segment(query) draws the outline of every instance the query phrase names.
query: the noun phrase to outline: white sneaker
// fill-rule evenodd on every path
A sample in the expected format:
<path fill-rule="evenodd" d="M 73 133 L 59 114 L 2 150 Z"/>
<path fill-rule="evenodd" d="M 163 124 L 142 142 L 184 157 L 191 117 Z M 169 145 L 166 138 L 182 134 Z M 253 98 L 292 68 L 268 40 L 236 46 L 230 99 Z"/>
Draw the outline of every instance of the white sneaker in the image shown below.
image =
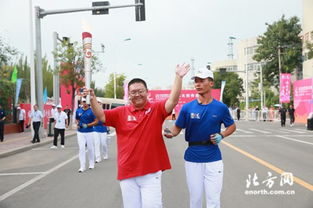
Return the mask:
<path fill-rule="evenodd" d="M 97 163 L 101 162 L 101 160 L 95 160 L 95 163 Z"/>
<path fill-rule="evenodd" d="M 89 166 L 89 169 L 94 169 L 94 166 Z"/>
<path fill-rule="evenodd" d="M 80 173 L 84 172 L 84 170 L 85 169 L 81 168 L 77 171 Z"/>
<path fill-rule="evenodd" d="M 103 159 L 106 160 L 108 159 L 108 154 L 104 155 Z"/>
<path fill-rule="evenodd" d="M 57 149 L 57 146 L 54 145 L 49 148 L 51 149 Z"/>
<path fill-rule="evenodd" d="M 61 148 L 65 148 L 65 146 L 63 145 L 61 145 Z"/>

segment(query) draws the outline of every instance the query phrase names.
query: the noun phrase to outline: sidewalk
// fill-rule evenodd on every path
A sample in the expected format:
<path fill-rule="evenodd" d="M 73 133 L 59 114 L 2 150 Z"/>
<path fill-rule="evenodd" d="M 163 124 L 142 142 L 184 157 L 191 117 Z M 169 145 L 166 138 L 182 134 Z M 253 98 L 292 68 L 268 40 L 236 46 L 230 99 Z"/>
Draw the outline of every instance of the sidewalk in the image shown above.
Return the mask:
<path fill-rule="evenodd" d="M 51 137 L 47 137 L 41 138 L 41 142 L 39 143 L 34 143 L 36 144 L 31 143 L 32 139 L 31 131 L 25 131 L 27 132 L 20 133 L 16 133 L 8 134 L 4 135 L 4 141 L 0 143 L 0 158 L 5 157 L 21 152 L 26 151 L 35 147 L 37 147 L 45 145 L 50 143 L 52 145 L 53 140 L 53 136 Z M 76 129 L 67 129 L 69 130 L 65 130 L 65 138 L 71 136 L 76 135 Z M 45 134 L 47 134 L 46 131 Z M 59 138 L 60 140 L 60 135 Z"/>

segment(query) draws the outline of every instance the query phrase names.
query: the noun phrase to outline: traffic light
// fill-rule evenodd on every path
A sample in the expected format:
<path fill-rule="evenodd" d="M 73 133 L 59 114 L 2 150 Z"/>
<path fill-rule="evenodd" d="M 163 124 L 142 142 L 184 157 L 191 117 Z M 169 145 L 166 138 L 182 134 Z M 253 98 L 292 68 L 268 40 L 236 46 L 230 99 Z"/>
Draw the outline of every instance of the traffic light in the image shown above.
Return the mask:
<path fill-rule="evenodd" d="M 144 5 L 140 6 L 137 6 L 135 7 L 136 21 L 145 21 L 145 0 L 135 0 L 136 5 L 137 3 L 141 3 Z"/>
<path fill-rule="evenodd" d="M 109 9 L 94 9 L 96 10 L 92 10 L 92 15 L 96 15 L 109 14 Z M 108 6 L 110 5 L 109 1 L 104 1 L 100 2 L 92 2 L 92 5 L 93 7 L 98 6 Z"/>

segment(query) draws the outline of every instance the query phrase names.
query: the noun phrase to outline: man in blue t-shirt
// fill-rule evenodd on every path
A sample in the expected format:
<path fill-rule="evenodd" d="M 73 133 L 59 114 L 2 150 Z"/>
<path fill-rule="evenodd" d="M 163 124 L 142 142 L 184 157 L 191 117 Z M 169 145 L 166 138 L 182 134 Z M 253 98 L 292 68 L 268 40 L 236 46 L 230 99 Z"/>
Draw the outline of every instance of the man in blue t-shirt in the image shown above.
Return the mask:
<path fill-rule="evenodd" d="M 85 171 L 86 161 L 86 151 L 85 149 L 87 144 L 87 146 L 89 157 L 89 169 L 93 169 L 94 167 L 95 162 L 94 157 L 94 130 L 93 126 L 97 125 L 98 121 L 87 103 L 85 98 L 83 98 L 82 101 L 82 107 L 77 109 L 76 114 L 77 132 L 77 136 L 79 148 L 79 153 L 80 167 L 78 171 L 78 172 L 82 173 L 81 172 Z"/>
<path fill-rule="evenodd" d="M 107 132 L 107 128 L 103 123 L 102 121 L 98 121 L 98 124 L 94 126 L 94 132 L 95 132 L 94 136 L 95 142 L 94 141 L 95 147 L 95 158 L 96 163 L 100 162 L 102 159 L 103 158 L 104 160 L 108 159 L 108 151 Z M 96 99 L 98 100 L 98 103 L 101 107 L 102 109 L 102 104 L 100 99 Z"/>
<path fill-rule="evenodd" d="M 184 154 L 185 164 L 186 178 L 190 196 L 190 208 L 201 208 L 203 192 L 205 191 L 206 201 L 207 208 L 220 208 L 220 197 L 223 179 L 223 165 L 221 153 L 218 145 L 223 138 L 232 134 L 237 129 L 226 105 L 214 99 L 211 94 L 211 90 L 214 85 L 213 76 L 213 72 L 205 68 L 200 68 L 192 79 L 195 81 L 194 85 L 198 95 L 197 99 L 185 104 L 180 111 L 179 116 L 175 124 L 170 131 L 166 129 L 164 134 L 168 139 L 178 135 L 182 129 L 185 129 L 185 139 L 189 145 Z M 221 132 L 221 126 L 223 123 L 226 129 Z"/>

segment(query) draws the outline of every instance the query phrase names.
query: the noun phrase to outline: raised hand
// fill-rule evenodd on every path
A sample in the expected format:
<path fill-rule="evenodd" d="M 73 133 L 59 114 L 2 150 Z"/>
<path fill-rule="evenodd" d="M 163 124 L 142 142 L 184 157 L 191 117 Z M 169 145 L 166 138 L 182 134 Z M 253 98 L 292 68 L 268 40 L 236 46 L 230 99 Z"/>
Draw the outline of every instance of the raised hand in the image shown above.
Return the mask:
<path fill-rule="evenodd" d="M 176 69 L 176 75 L 177 75 L 182 78 L 183 77 L 187 74 L 190 69 L 190 65 L 189 64 L 185 64 L 186 63 L 182 64 L 177 64 Z"/>

